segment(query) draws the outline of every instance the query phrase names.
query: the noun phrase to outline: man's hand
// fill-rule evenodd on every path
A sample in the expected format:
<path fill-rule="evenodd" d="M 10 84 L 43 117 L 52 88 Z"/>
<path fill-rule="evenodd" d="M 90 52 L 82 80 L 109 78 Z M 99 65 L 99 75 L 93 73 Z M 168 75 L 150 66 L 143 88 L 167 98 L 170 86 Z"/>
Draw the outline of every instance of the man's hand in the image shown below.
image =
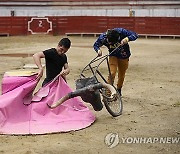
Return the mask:
<path fill-rule="evenodd" d="M 127 37 L 125 38 L 121 41 L 122 46 L 123 45 L 126 44 L 129 42 L 129 38 Z"/>
<path fill-rule="evenodd" d="M 40 68 L 36 79 L 39 80 L 40 80 L 43 75 L 43 68 Z"/>
<path fill-rule="evenodd" d="M 98 52 L 97 52 L 99 57 L 102 56 L 102 50 L 99 49 Z"/>
<path fill-rule="evenodd" d="M 60 75 L 64 77 L 69 74 L 69 71 L 66 69 L 65 69 L 61 71 L 60 74 Z"/>
<path fill-rule="evenodd" d="M 45 56 L 43 52 L 37 52 L 39 53 L 35 53 L 33 56 L 34 61 L 37 66 L 39 69 L 39 71 L 36 79 L 39 80 L 40 80 L 40 79 L 43 75 L 43 68 L 41 64 L 41 58 L 45 58 Z"/>

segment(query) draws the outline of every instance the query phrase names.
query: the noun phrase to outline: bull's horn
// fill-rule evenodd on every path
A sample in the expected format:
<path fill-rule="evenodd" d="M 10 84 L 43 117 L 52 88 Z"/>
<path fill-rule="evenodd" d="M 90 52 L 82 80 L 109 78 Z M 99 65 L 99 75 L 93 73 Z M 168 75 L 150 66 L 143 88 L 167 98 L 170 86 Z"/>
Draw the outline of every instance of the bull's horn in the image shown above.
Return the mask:
<path fill-rule="evenodd" d="M 87 91 L 92 91 L 90 90 L 96 91 L 94 90 L 100 89 L 104 87 L 109 89 L 111 92 L 111 97 L 109 98 L 114 98 L 115 94 L 116 94 L 116 90 L 114 89 L 112 85 L 104 83 L 97 83 L 99 84 L 91 85 L 90 85 L 86 87 L 79 89 L 73 92 L 71 92 L 64 96 L 59 100 L 51 105 L 47 104 L 49 108 L 53 109 L 54 108 L 55 108 L 60 105 L 64 102 L 71 98 L 73 98 L 79 96 L 83 93 Z"/>
<path fill-rule="evenodd" d="M 47 104 L 49 108 L 53 109 L 54 108 L 55 108 L 63 103 L 69 99 L 72 98 L 82 95 L 80 94 L 84 92 L 88 89 L 86 88 L 81 88 L 83 89 L 79 89 L 73 92 L 71 92 L 64 96 L 59 100 L 51 105 Z"/>
<path fill-rule="evenodd" d="M 100 82 L 99 84 L 91 85 L 88 86 L 77 90 L 73 92 L 71 92 L 64 96 L 59 100 L 51 105 L 47 104 L 49 108 L 53 109 L 54 108 L 55 108 L 60 105 L 64 102 L 71 98 L 73 98 L 79 96 L 83 93 L 90 90 L 90 91 L 96 89 L 102 89 L 100 88 L 104 87 Z"/>
<path fill-rule="evenodd" d="M 55 108 L 60 105 L 64 102 L 70 98 L 70 95 L 68 94 L 64 96 L 59 100 L 53 104 L 51 105 L 47 104 L 49 108 L 53 109 L 54 108 Z"/>
<path fill-rule="evenodd" d="M 115 94 L 116 96 L 116 91 L 114 87 L 111 85 L 106 83 L 102 83 L 103 86 L 111 91 L 111 96 L 109 97 L 110 99 L 114 98 Z"/>

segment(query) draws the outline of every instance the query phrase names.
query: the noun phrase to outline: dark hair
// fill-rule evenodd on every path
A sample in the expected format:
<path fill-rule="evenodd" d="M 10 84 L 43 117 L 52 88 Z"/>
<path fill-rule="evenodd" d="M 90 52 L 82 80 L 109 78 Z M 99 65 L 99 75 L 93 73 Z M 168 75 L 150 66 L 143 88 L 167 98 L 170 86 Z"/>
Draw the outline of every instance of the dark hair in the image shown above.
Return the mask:
<path fill-rule="evenodd" d="M 120 35 L 119 34 L 116 30 L 110 29 L 108 30 L 107 31 L 107 36 L 108 42 L 110 42 L 114 43 L 118 42 L 118 40 Z"/>
<path fill-rule="evenodd" d="M 71 41 L 67 38 L 63 38 L 63 40 L 62 38 L 58 44 L 60 46 L 64 46 L 64 47 L 69 49 L 71 45 Z"/>

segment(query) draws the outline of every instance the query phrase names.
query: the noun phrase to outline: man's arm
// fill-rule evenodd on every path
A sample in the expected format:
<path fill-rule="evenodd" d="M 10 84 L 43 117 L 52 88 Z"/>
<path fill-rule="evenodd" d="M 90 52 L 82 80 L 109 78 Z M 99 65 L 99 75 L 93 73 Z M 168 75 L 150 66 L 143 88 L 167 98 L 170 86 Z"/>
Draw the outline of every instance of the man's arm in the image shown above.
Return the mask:
<path fill-rule="evenodd" d="M 138 34 L 132 31 L 122 28 L 115 28 L 115 30 L 122 34 L 124 36 L 125 36 L 124 40 L 123 38 L 121 42 L 122 46 L 124 44 L 126 44 L 130 41 L 134 41 L 138 38 Z"/>
<path fill-rule="evenodd" d="M 94 50 L 98 53 L 98 56 L 101 56 L 102 55 L 102 51 L 101 51 L 100 47 L 103 46 L 103 42 L 105 38 L 105 33 L 104 33 L 100 35 L 96 41 L 93 46 Z"/>
<path fill-rule="evenodd" d="M 64 77 L 70 73 L 70 69 L 69 68 L 68 63 L 66 63 L 64 64 L 64 68 L 60 73 L 60 75 L 64 76 Z"/>
<path fill-rule="evenodd" d="M 43 68 L 41 62 L 41 58 L 45 58 L 45 56 L 43 52 L 37 52 L 39 53 L 35 53 L 33 56 L 34 61 L 35 63 L 38 67 L 39 68 L 39 72 L 37 76 L 37 79 L 40 79 L 43 75 Z"/>

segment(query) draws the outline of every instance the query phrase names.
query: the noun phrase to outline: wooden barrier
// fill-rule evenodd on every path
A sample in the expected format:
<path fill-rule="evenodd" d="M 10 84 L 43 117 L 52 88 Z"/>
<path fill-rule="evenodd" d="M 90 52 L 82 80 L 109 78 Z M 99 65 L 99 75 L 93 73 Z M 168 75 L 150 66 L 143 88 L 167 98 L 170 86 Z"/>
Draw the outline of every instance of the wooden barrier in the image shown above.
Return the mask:
<path fill-rule="evenodd" d="M 0 33 L 5 34 L 5 33 L 11 36 L 14 35 L 27 35 L 27 21 L 31 19 L 30 17 L 0 17 Z"/>
<path fill-rule="evenodd" d="M 79 34 L 83 36 L 86 35 L 91 35 L 95 36 L 111 28 L 120 27 L 128 29 L 136 32 L 142 36 L 146 36 L 146 37 L 154 35 L 155 36 L 159 36 L 163 37 L 168 36 L 176 36 L 172 38 L 176 38 L 179 37 L 180 33 L 180 17 L 118 17 L 96 16 L 55 16 L 53 17 L 46 17 L 49 23 L 52 23 L 52 27 L 51 31 L 47 33 L 50 34 L 56 35 L 67 34 L 67 35 L 74 34 Z M 0 33 L 5 34 L 9 34 L 10 36 L 15 35 L 24 35 L 31 34 L 28 30 L 28 23 L 33 17 L 0 17 Z M 47 26 L 51 25 L 51 24 L 44 24 L 43 26 L 43 22 L 39 24 L 36 24 L 42 27 L 36 27 L 39 28 L 43 28 L 46 30 Z"/>

